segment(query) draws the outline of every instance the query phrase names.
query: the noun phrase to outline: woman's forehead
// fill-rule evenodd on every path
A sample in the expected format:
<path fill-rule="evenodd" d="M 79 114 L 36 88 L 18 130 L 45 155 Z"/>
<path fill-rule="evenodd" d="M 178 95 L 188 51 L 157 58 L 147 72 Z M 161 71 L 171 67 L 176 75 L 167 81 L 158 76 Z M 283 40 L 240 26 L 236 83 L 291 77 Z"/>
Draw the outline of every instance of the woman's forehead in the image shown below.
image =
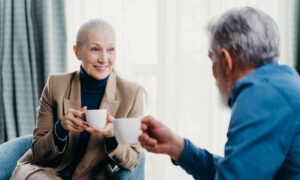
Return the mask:
<path fill-rule="evenodd" d="M 95 43 L 99 44 L 106 43 L 115 43 L 115 36 L 113 32 L 109 30 L 100 28 L 96 28 L 92 29 L 89 29 L 91 30 L 87 31 L 85 39 L 88 43 Z"/>

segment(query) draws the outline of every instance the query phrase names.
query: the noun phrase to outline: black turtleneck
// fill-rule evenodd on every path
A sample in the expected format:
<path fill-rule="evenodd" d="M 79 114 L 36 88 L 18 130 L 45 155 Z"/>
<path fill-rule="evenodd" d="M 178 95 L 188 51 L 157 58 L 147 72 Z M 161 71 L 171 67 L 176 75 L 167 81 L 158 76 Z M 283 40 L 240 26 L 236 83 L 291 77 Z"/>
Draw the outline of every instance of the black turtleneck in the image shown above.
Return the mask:
<path fill-rule="evenodd" d="M 108 78 L 109 78 L 109 76 L 104 79 L 100 80 L 95 79 L 87 74 L 85 70 L 81 67 L 80 72 L 81 92 L 81 105 L 82 107 L 87 106 L 87 109 L 99 109 L 105 90 Z"/>

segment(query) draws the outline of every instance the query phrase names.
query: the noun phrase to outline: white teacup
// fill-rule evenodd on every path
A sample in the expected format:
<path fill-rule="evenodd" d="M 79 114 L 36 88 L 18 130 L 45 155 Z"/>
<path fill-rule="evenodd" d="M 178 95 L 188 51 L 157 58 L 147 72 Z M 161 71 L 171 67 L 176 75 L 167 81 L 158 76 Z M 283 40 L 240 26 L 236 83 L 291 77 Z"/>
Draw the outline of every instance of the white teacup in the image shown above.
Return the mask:
<path fill-rule="evenodd" d="M 139 118 L 121 118 L 117 119 L 114 119 L 113 122 L 114 132 L 117 140 L 119 144 L 138 144 L 138 136 L 140 135 L 141 129 L 141 119 Z"/>
<path fill-rule="evenodd" d="M 106 124 L 107 114 L 107 110 L 105 109 L 97 109 L 93 110 L 87 110 L 86 115 L 86 119 L 88 124 L 93 128 L 104 128 L 105 124 Z"/>

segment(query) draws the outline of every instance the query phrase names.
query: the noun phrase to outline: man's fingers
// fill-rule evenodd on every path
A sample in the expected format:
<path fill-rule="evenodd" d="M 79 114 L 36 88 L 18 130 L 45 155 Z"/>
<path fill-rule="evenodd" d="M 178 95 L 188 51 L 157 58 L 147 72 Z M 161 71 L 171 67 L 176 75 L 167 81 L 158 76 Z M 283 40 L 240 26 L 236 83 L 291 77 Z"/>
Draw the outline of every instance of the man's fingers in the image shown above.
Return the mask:
<path fill-rule="evenodd" d="M 155 151 L 155 146 L 151 146 L 146 144 L 141 144 L 141 146 L 145 149 L 150 152 L 155 152 L 156 150 Z"/>
<path fill-rule="evenodd" d="M 162 125 L 161 122 L 160 122 L 150 115 L 147 115 L 149 116 L 144 116 L 146 117 L 142 118 L 141 123 L 146 125 L 150 128 L 156 128 L 161 126 Z"/>
<path fill-rule="evenodd" d="M 141 124 L 141 130 L 145 132 L 145 130 L 146 132 L 148 128 L 147 125 L 143 124 Z"/>
<path fill-rule="evenodd" d="M 139 140 L 141 143 L 142 144 L 153 146 L 157 144 L 157 140 L 149 137 L 150 136 L 144 133 L 143 133 L 139 136 Z"/>

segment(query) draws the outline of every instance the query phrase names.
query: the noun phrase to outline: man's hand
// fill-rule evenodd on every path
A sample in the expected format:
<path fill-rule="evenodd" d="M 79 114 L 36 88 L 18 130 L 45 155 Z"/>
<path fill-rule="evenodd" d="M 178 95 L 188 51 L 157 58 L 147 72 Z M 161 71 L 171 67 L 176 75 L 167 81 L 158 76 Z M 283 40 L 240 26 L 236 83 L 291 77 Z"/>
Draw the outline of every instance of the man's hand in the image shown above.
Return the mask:
<path fill-rule="evenodd" d="M 181 154 L 184 147 L 184 139 L 174 133 L 162 123 L 155 119 L 151 116 L 147 116 L 143 118 L 142 119 L 142 123 L 141 128 L 143 132 L 142 133 L 139 137 L 139 140 L 143 148 L 150 152 L 157 153 L 166 154 L 170 156 L 174 160 L 178 160 Z"/>
<path fill-rule="evenodd" d="M 114 136 L 113 127 L 112 120 L 113 122 L 113 117 L 108 113 L 107 112 L 107 117 L 105 127 L 103 128 L 97 128 L 87 127 L 84 129 L 93 135 L 102 135 L 107 138 L 112 137 Z"/>
<path fill-rule="evenodd" d="M 63 119 L 61 120 L 61 124 L 64 129 L 71 132 L 79 132 L 84 131 L 87 126 L 84 120 L 85 119 L 84 114 L 87 110 L 87 106 L 83 107 L 78 110 L 70 108 L 69 108 L 67 113 Z"/>

